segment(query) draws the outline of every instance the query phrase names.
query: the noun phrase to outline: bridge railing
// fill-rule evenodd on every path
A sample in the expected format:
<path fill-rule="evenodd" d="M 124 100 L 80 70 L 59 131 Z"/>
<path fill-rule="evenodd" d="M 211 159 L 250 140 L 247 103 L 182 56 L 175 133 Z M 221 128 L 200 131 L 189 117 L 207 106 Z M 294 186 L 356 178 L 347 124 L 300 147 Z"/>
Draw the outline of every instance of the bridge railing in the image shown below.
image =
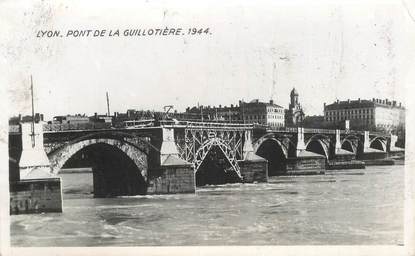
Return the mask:
<path fill-rule="evenodd" d="M 126 121 L 122 124 L 124 128 L 139 128 L 157 126 L 161 125 L 165 125 L 178 126 L 192 128 L 212 128 L 235 129 L 248 129 L 257 128 L 266 129 L 267 127 L 266 125 L 256 124 L 245 124 L 240 122 L 228 123 L 230 122 L 205 121 L 205 122 L 190 120 L 178 120 L 174 119 L 170 120 L 159 120 L 150 119 L 146 120 L 138 120 Z"/>
<path fill-rule="evenodd" d="M 122 127 L 116 127 L 119 128 L 133 128 L 154 127 L 158 122 L 158 125 L 168 125 L 198 128 L 212 128 L 235 129 L 263 129 L 271 132 L 273 131 L 295 133 L 298 131 L 298 127 L 271 127 L 266 125 L 260 124 L 227 123 L 223 122 L 207 121 L 208 122 L 175 120 L 176 119 L 168 120 L 161 120 L 157 121 L 153 119 L 148 119 L 146 120 L 138 120 L 126 121 Z M 108 129 L 112 128 L 112 123 L 101 123 L 90 122 L 86 123 L 64 124 L 43 124 L 43 131 L 48 132 L 70 131 L 77 130 L 85 130 Z M 335 134 L 335 129 L 304 128 L 304 133 L 327 134 Z M 9 134 L 21 134 L 20 125 L 9 125 Z M 340 134 L 364 134 L 364 131 L 350 130 L 340 130 Z M 370 131 L 370 135 L 388 137 L 389 134 L 382 132 Z"/>
<path fill-rule="evenodd" d="M 224 123 L 206 122 L 195 122 L 187 121 L 184 123 L 186 126 L 199 127 L 218 127 L 225 128 L 223 127 L 230 128 L 247 128 L 249 129 L 255 126 L 253 124 L 249 124 L 231 123 Z"/>
<path fill-rule="evenodd" d="M 335 134 L 335 130 L 331 129 L 312 128 L 304 128 L 304 133 L 312 133 L 331 134 Z M 268 132 L 269 131 L 273 131 L 286 132 L 295 133 L 298 131 L 298 127 L 267 127 Z"/>
<path fill-rule="evenodd" d="M 304 133 L 309 133 L 326 134 L 335 134 L 335 130 L 329 129 L 320 129 L 308 128 L 304 128 Z"/>
<path fill-rule="evenodd" d="M 107 129 L 111 129 L 111 123 L 95 123 L 91 122 L 89 123 L 85 123 L 65 124 L 47 124 L 43 125 L 43 131 L 46 132 L 64 131 L 83 130 Z"/>
<path fill-rule="evenodd" d="M 336 129 L 332 129 L 312 128 L 304 128 L 304 133 L 310 133 L 329 134 L 335 134 Z M 295 133 L 298 131 L 298 127 L 267 127 L 268 132 L 269 131 L 273 131 L 288 132 Z M 350 130 L 340 130 L 341 135 L 342 134 L 347 134 L 352 133 L 356 134 L 356 133 L 360 134 L 364 134 L 364 131 Z M 371 136 L 373 134 L 385 135 L 384 133 L 370 131 Z"/>

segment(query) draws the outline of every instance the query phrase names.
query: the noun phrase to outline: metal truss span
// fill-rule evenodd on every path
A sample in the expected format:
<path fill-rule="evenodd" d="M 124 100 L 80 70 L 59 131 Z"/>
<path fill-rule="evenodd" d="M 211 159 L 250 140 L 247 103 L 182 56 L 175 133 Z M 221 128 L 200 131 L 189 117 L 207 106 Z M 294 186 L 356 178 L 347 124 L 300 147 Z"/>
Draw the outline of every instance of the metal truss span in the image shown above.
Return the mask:
<path fill-rule="evenodd" d="M 236 125 L 231 127 L 213 126 L 201 126 L 189 125 L 185 128 L 184 135 L 184 139 L 178 143 L 178 146 L 181 158 L 189 162 L 193 163 L 195 172 L 197 171 L 212 148 L 212 147 L 217 146 L 221 150 L 231 166 L 238 176 L 242 179 L 240 168 L 237 161 L 243 159 L 243 142 L 246 129 L 252 128 L 241 125 Z"/>
<path fill-rule="evenodd" d="M 194 166 L 195 172 L 197 171 L 212 148 L 214 146 L 218 146 L 224 154 L 226 158 L 230 164 L 233 170 L 237 173 L 238 177 L 242 179 L 242 174 L 241 176 L 240 168 L 238 164 L 235 156 L 235 152 L 225 143 L 220 139 L 218 138 L 212 138 L 208 140 L 197 150 L 195 160 L 194 162 Z M 225 172 L 227 171 L 226 169 Z"/>

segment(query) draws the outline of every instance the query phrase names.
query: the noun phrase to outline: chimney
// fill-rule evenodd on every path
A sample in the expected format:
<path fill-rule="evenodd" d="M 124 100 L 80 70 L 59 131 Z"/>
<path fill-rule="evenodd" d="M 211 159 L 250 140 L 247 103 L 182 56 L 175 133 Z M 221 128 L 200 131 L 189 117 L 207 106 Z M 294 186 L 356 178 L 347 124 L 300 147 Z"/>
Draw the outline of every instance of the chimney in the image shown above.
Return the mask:
<path fill-rule="evenodd" d="M 358 102 L 361 103 L 361 98 L 358 98 Z"/>
<path fill-rule="evenodd" d="M 274 103 L 272 99 L 270 101 L 271 106 L 272 105 L 274 104 Z"/>
<path fill-rule="evenodd" d="M 338 98 L 336 101 L 337 105 L 339 102 Z"/>
<path fill-rule="evenodd" d="M 399 103 L 399 107 L 401 107 L 402 106 L 400 101 Z"/>
<path fill-rule="evenodd" d="M 348 98 L 347 103 L 350 103 L 350 99 L 349 100 Z"/>
<path fill-rule="evenodd" d="M 235 107 L 233 106 L 235 105 L 231 104 L 231 108 Z"/>
<path fill-rule="evenodd" d="M 220 103 L 219 108 L 222 108 L 222 105 Z"/>
<path fill-rule="evenodd" d="M 392 100 L 392 104 L 395 108 L 397 102 L 394 100 L 393 102 Z"/>

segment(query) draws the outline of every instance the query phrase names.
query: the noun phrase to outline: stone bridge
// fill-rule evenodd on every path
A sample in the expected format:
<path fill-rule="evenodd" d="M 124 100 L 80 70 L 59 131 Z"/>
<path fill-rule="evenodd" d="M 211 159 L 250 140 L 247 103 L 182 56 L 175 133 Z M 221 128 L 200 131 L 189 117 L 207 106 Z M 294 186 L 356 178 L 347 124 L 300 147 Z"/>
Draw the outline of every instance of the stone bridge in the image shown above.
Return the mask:
<path fill-rule="evenodd" d="M 397 141 L 397 136 L 392 134 L 372 133 L 365 131 L 339 130 L 319 129 L 307 129 L 299 127 L 297 128 L 284 128 L 276 131 L 270 130 L 253 130 L 253 144 L 254 152 L 268 160 L 270 175 L 303 173 L 306 169 L 324 169 L 332 163 L 341 162 L 345 163 L 359 160 L 363 161 L 365 160 L 382 159 L 396 155 L 403 155 L 404 149 L 395 146 Z"/>
<path fill-rule="evenodd" d="M 11 179 L 20 180 L 55 178 L 62 168 L 79 167 L 92 167 L 94 179 L 94 193 L 96 197 L 106 196 L 140 194 L 185 193 L 195 192 L 195 185 L 231 182 L 266 182 L 269 175 L 281 175 L 301 173 L 313 170 L 323 171 L 329 163 L 335 161 L 346 161 L 384 158 L 396 153 L 403 153 L 403 149 L 395 147 L 397 139 L 396 135 L 370 133 L 366 131 L 327 130 L 321 129 L 287 128 L 279 130 L 270 130 L 265 127 L 252 125 L 192 122 L 164 122 L 157 124 L 151 122 L 138 126 L 119 128 L 85 129 L 54 127 L 47 125 L 23 123 L 18 127 L 12 127 L 9 133 L 9 151 L 11 162 Z"/>

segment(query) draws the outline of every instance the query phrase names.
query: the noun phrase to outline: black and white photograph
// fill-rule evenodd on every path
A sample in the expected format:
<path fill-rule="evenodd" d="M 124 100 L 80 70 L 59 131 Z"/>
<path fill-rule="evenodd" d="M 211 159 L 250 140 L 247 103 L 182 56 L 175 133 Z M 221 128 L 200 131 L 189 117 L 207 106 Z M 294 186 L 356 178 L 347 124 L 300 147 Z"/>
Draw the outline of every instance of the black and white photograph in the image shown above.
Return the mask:
<path fill-rule="evenodd" d="M 354 1 L 214 0 L 191 1 L 181 0 L 98 1 L 0 0 L 1 95 L 2 181 L 0 226 L 2 255 L 137 255 L 223 255 L 271 255 L 278 252 L 283 255 L 413 255 L 413 147 L 410 129 L 414 122 L 411 112 L 415 80 L 415 2 L 407 0 Z"/>

